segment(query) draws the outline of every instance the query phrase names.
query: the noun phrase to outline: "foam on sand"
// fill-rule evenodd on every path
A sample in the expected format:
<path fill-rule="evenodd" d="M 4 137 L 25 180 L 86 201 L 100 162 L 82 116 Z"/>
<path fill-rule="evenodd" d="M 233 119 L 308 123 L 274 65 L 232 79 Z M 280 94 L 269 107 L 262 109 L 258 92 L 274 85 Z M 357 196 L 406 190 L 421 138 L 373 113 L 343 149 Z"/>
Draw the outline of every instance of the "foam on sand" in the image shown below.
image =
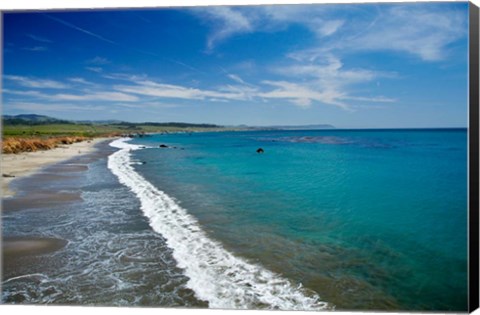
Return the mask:
<path fill-rule="evenodd" d="M 209 307 L 215 308 L 258 309 L 309 310 L 319 310 L 332 309 L 332 305 L 320 300 L 318 295 L 300 286 L 295 286 L 288 280 L 258 265 L 250 263 L 244 259 L 236 257 L 224 249 L 220 243 L 209 238 L 201 228 L 197 220 L 175 202 L 175 200 L 155 187 L 133 169 L 130 150 L 140 150 L 142 146 L 127 144 L 128 138 L 124 138 L 114 141 L 109 145 L 121 149 L 109 156 L 108 167 L 118 178 L 120 182 L 128 187 L 134 192 L 141 202 L 141 209 L 155 232 L 160 233 L 166 240 L 168 245 L 173 251 L 173 255 L 178 265 L 189 279 L 187 286 L 193 290 L 198 298 L 209 302 Z"/>

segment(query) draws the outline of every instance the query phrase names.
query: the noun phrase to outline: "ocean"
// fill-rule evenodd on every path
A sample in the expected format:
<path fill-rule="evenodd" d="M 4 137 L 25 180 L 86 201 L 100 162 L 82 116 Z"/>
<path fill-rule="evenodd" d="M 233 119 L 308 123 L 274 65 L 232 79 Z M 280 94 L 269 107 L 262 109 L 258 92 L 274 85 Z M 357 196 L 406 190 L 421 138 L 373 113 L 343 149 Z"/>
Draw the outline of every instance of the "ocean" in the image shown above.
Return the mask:
<path fill-rule="evenodd" d="M 141 305 L 145 306 L 320 310 L 370 310 L 467 311 L 467 129 L 414 129 L 402 130 L 255 131 L 165 134 L 113 141 L 100 158 L 87 162 L 88 170 L 78 175 L 70 186 L 61 183 L 65 190 L 81 191 L 82 200 L 45 211 L 33 208 L 3 214 L 3 235 L 31 235 L 53 236 L 69 240 L 65 248 L 42 258 L 43 263 L 33 263 L 24 271 L 28 276 L 4 275 L 2 299 L 4 303 L 43 303 L 97 305 Z"/>

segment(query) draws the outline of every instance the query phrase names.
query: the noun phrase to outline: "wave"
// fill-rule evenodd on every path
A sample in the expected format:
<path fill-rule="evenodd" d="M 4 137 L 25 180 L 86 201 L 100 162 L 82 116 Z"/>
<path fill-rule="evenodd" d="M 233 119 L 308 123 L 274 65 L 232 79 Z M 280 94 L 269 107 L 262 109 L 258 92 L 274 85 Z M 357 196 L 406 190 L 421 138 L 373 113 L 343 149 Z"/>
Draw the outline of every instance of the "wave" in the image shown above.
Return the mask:
<path fill-rule="evenodd" d="M 202 230 L 197 220 L 176 203 L 174 199 L 158 189 L 138 173 L 132 167 L 130 151 L 138 150 L 145 147 L 126 143 L 130 138 L 123 138 L 114 141 L 109 145 L 121 149 L 109 156 L 108 167 L 118 178 L 120 182 L 132 190 L 140 200 L 143 213 L 149 219 L 149 223 L 153 230 L 166 238 L 167 246 L 173 250 L 173 255 L 178 265 L 189 279 L 186 285 L 195 292 L 197 298 L 209 302 L 209 307 L 214 308 L 249 309 L 315 310 L 328 310 L 334 308 L 329 303 L 322 301 L 315 292 L 305 289 L 301 285 L 295 286 L 288 280 L 258 265 L 253 264 L 241 258 L 236 257 L 222 247 L 220 243 L 208 237 L 206 233 Z"/>

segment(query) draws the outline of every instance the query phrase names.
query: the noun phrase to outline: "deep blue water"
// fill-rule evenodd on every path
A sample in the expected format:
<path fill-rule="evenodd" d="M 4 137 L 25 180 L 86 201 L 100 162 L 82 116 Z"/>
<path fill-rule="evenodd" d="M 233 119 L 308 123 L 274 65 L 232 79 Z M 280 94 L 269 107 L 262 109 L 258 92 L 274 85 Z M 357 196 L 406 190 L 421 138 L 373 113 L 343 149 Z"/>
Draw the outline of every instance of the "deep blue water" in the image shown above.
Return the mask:
<path fill-rule="evenodd" d="M 314 291 L 324 300 L 342 309 L 461 310 L 467 309 L 467 131 L 463 129 L 440 130 L 349 130 L 228 132 L 155 135 L 136 139 L 130 142 L 153 147 L 131 152 L 132 159 L 147 163 L 134 165 L 135 170 L 162 191 L 175 199 L 177 203 L 198 220 L 203 230 L 232 254 L 264 267 Z M 255 153 L 260 146 L 266 153 Z M 171 148 L 158 148 L 164 143 Z"/>

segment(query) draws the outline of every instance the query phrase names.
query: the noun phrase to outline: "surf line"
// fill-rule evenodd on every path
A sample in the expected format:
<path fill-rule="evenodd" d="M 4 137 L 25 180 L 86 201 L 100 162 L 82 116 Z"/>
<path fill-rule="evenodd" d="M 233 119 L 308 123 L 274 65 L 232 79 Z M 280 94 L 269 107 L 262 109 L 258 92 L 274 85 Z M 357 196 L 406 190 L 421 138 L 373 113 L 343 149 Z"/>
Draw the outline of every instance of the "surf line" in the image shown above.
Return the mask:
<path fill-rule="evenodd" d="M 184 209 L 177 204 L 174 199 L 150 183 L 132 168 L 131 151 L 139 150 L 145 147 L 127 143 L 130 138 L 122 138 L 111 142 L 110 146 L 120 149 L 109 156 L 108 161 L 108 167 L 121 183 L 133 191 L 140 201 L 143 214 L 148 218 L 151 228 L 166 239 L 167 246 L 173 250 L 173 256 L 178 266 L 189 279 L 185 285 L 193 290 L 197 298 L 208 302 L 210 308 L 236 309 L 269 309 L 292 310 L 332 310 L 334 307 L 321 299 L 315 292 L 308 290 L 301 285 L 295 286 L 289 280 L 262 267 L 235 256 L 223 248 L 219 242 L 209 238 L 201 228 L 197 220 Z"/>

